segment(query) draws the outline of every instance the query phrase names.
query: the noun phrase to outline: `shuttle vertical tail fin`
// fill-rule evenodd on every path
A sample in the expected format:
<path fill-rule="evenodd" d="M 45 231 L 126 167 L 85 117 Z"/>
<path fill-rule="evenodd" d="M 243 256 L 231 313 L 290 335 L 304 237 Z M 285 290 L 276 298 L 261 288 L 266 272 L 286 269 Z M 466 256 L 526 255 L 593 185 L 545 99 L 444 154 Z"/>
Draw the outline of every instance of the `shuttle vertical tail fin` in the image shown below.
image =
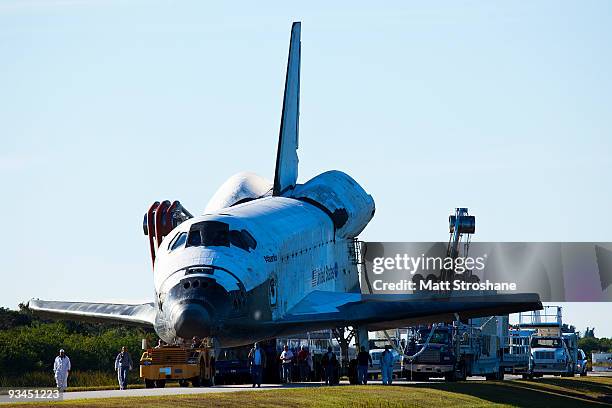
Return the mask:
<path fill-rule="evenodd" d="M 294 188 L 297 182 L 298 166 L 298 159 L 297 152 L 298 146 L 299 124 L 300 72 L 301 40 L 300 41 L 301 22 L 294 22 L 292 26 L 283 104 L 278 146 L 273 191 L 273 195 L 278 196 Z"/>

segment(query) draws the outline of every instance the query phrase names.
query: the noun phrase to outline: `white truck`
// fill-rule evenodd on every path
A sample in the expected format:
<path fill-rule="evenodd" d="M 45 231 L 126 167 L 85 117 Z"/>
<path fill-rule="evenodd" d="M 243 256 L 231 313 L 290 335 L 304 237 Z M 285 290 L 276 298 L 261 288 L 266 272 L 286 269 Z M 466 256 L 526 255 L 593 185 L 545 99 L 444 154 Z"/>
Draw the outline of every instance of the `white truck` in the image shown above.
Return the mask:
<path fill-rule="evenodd" d="M 385 350 L 385 345 L 390 345 L 391 347 L 390 351 L 392 354 L 394 360 L 393 373 L 395 377 L 401 376 L 402 368 L 402 357 L 396 349 L 398 345 L 398 337 L 392 333 L 388 338 L 383 337 L 380 332 L 372 332 L 374 339 L 369 339 L 369 353 L 372 360 L 372 367 L 368 367 L 368 377 L 371 379 L 378 379 L 381 374 L 381 366 L 380 362 L 382 354 Z"/>
<path fill-rule="evenodd" d="M 577 371 L 578 351 L 577 336 L 572 327 L 568 327 L 562 324 L 562 318 L 561 307 L 555 306 L 545 306 L 542 311 L 535 311 L 528 314 L 520 314 L 518 323 L 524 328 L 528 328 L 533 331 L 529 341 L 529 362 L 527 372 L 523 374 L 524 378 L 532 378 L 547 375 L 573 376 Z"/>
<path fill-rule="evenodd" d="M 531 337 L 530 346 L 531 351 L 528 377 L 538 377 L 546 374 L 551 375 L 572 376 L 576 373 L 577 351 L 577 338 L 575 334 L 564 334 L 556 336 L 541 336 L 535 335 Z"/>

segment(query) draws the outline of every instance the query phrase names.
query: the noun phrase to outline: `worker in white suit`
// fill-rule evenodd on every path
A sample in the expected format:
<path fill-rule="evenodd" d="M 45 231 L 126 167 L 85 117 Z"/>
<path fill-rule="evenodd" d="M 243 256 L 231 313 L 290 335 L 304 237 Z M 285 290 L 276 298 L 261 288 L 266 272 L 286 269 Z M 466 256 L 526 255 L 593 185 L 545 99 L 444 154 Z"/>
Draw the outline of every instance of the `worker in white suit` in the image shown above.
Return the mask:
<path fill-rule="evenodd" d="M 71 369 L 71 363 L 69 357 L 65 355 L 65 351 L 63 349 L 59 349 L 59 355 L 55 359 L 53 369 L 58 390 L 63 393 L 67 387 L 68 376 Z"/>
<path fill-rule="evenodd" d="M 394 357 L 392 353 L 389 345 L 385 345 L 385 349 L 380 358 L 380 362 L 382 375 L 382 385 L 390 385 L 392 384 Z"/>

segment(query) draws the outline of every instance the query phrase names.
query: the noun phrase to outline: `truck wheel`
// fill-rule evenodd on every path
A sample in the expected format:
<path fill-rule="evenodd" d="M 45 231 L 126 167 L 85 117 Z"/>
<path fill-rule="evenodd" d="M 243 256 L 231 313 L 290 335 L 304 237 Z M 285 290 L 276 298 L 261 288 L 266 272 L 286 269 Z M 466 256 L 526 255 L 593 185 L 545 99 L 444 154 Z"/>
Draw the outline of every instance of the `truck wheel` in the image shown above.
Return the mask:
<path fill-rule="evenodd" d="M 204 369 L 204 362 L 201 358 L 199 366 L 199 375 L 196 377 L 192 378 L 191 382 L 194 387 L 206 386 L 205 376 Z"/>
<path fill-rule="evenodd" d="M 500 369 L 499 371 L 495 373 L 487 374 L 485 377 L 487 381 L 500 381 L 504 379 L 504 374 L 503 369 Z"/>
<path fill-rule="evenodd" d="M 155 380 L 145 379 L 145 388 L 154 388 L 155 386 Z"/>
<path fill-rule="evenodd" d="M 467 377 L 467 375 L 466 368 L 464 364 L 461 364 L 458 369 L 459 370 L 454 370 L 449 373 L 448 372 L 445 376 L 445 380 L 448 381 L 465 381 Z"/>
<path fill-rule="evenodd" d="M 211 376 L 207 379 L 206 379 L 204 371 L 202 371 L 200 375 L 200 386 L 207 387 L 215 386 L 214 385 L 214 376 Z M 246 383 L 248 382 L 244 382 L 242 383 Z"/>
<path fill-rule="evenodd" d="M 188 387 L 189 383 L 185 380 L 181 379 L 179 381 L 179 386 L 182 387 Z"/>
<path fill-rule="evenodd" d="M 164 388 L 166 383 L 166 381 L 164 380 L 156 380 L 155 383 L 156 388 Z"/>

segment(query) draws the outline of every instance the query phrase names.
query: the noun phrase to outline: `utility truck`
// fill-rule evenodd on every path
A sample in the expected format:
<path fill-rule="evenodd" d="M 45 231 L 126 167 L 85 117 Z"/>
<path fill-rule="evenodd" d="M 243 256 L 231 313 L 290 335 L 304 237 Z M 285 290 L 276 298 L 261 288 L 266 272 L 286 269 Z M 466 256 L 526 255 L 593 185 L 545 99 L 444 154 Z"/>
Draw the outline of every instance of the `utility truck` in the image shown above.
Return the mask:
<path fill-rule="evenodd" d="M 577 371 L 578 354 L 577 335 L 573 327 L 562 324 L 562 308 L 557 306 L 545 306 L 543 310 L 519 314 L 519 326 L 531 329 L 533 333 L 530 337 L 530 350 L 528 370 L 524 375 L 525 378 L 541 377 L 546 374 L 550 375 L 573 376 Z"/>
<path fill-rule="evenodd" d="M 209 386 L 214 384 L 215 363 L 213 348 L 204 343 L 201 347 L 193 348 L 175 345 L 170 345 L 153 348 L 148 348 L 144 351 L 140 360 L 140 377 L 143 378 L 146 388 L 161 388 L 165 387 L 167 381 L 177 381 L 181 387 L 187 387 L 191 383 L 194 387 L 205 386 Z"/>
<path fill-rule="evenodd" d="M 432 377 L 443 377 L 448 381 L 463 380 L 470 376 L 483 376 L 491 380 L 503 380 L 504 369 L 501 362 L 501 357 L 503 341 L 498 334 L 498 326 L 507 327 L 507 316 L 495 316 L 486 318 L 470 319 L 467 323 L 457 322 L 450 324 L 439 324 L 432 327 L 422 326 L 412 328 L 408 338 L 405 354 L 415 358 L 404 360 L 407 379 L 420 380 L 426 380 Z"/>

